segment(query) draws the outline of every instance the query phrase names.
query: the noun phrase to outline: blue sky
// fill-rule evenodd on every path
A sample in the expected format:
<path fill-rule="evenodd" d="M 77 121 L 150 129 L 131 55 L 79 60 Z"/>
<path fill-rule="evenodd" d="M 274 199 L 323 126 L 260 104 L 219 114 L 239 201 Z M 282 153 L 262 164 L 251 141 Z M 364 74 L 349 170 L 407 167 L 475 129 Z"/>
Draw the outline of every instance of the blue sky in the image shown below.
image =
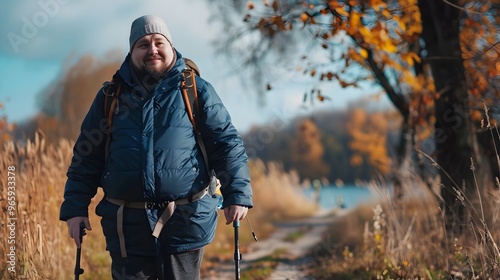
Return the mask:
<path fill-rule="evenodd" d="M 82 55 L 90 53 L 101 58 L 112 52 L 124 57 L 128 49 L 128 39 L 131 22 L 137 17 L 147 14 L 155 14 L 164 18 L 171 33 L 174 45 L 183 55 L 196 61 L 202 72 L 202 76 L 212 83 L 226 105 L 238 130 L 245 132 L 254 124 L 263 124 L 275 119 L 287 122 L 298 114 L 304 114 L 321 109 L 339 109 L 344 107 L 351 101 L 365 95 L 362 91 L 347 91 L 332 87 L 331 101 L 305 109 L 302 102 L 304 93 L 311 85 L 306 82 L 284 83 L 274 85 L 273 90 L 266 93 L 266 107 L 260 104 L 256 95 L 253 91 L 242 86 L 238 77 L 226 75 L 228 70 L 221 58 L 215 56 L 212 44 L 222 30 L 215 21 L 208 21 L 211 14 L 204 0 L 167 1 L 155 0 L 144 1 L 128 0 L 116 1 L 36 0 L 17 0 L 15 1 L 2 1 L 0 5 L 0 93 L 0 102 L 5 105 L 0 114 L 6 114 L 9 121 L 17 122 L 34 115 L 37 111 L 36 96 L 62 73 L 65 63 L 70 63 Z M 366 93 L 375 93 L 376 89 L 368 89 Z"/>

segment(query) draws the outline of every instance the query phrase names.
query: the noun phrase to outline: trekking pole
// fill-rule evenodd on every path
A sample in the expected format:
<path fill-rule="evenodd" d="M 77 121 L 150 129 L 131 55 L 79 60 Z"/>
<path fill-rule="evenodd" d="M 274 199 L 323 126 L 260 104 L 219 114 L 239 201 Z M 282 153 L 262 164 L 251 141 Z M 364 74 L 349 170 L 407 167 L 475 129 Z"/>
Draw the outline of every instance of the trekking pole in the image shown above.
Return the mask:
<path fill-rule="evenodd" d="M 83 242 L 83 236 L 86 235 L 85 228 L 86 228 L 84 222 L 80 223 L 79 238 L 80 236 L 80 248 L 77 248 L 76 257 L 76 261 L 74 270 L 75 280 L 78 280 L 80 275 L 84 273 L 84 270 L 80 267 L 81 251 L 81 245 Z"/>
<path fill-rule="evenodd" d="M 237 280 L 240 279 L 240 267 L 239 262 L 242 258 L 242 257 L 239 250 L 239 235 L 238 233 L 239 223 L 240 225 L 239 221 L 235 221 L 233 222 L 235 241 L 235 250 L 234 254 L 235 268 L 235 276 Z"/>

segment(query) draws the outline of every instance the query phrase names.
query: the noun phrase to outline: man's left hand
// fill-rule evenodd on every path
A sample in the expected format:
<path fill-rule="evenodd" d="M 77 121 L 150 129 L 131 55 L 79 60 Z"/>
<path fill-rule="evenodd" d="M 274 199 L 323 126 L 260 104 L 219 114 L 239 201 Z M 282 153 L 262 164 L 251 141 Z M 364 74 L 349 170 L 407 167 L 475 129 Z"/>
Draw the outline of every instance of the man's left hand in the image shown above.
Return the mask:
<path fill-rule="evenodd" d="M 223 209 L 226 220 L 226 225 L 227 225 L 235 221 L 242 220 L 246 217 L 248 211 L 248 207 L 239 205 L 231 205 Z"/>

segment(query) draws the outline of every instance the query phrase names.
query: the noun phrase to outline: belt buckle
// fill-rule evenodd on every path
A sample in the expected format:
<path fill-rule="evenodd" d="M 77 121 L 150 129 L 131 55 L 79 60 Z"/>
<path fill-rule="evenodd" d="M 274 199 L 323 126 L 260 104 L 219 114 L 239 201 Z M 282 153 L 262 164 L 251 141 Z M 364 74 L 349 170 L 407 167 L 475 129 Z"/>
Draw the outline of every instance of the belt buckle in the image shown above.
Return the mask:
<path fill-rule="evenodd" d="M 160 210 L 164 209 L 168 206 L 169 202 L 170 201 L 165 201 L 167 202 L 148 202 L 146 206 L 147 209 L 151 210 L 155 209 Z"/>

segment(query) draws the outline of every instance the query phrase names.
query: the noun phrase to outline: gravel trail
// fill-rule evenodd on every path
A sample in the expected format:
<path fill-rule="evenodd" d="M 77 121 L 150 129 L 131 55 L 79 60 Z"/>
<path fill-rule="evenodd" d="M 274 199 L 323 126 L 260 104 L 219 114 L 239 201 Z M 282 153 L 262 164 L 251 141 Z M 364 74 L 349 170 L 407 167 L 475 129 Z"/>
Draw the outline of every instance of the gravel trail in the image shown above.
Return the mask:
<path fill-rule="evenodd" d="M 322 236 L 338 217 L 347 213 L 343 210 L 341 211 L 335 210 L 335 214 L 326 210 L 321 210 L 314 216 L 298 220 L 283 222 L 275 224 L 276 230 L 270 237 L 251 244 L 247 253 L 243 254 L 240 264 L 241 271 L 245 270 L 248 266 L 264 257 L 268 256 L 279 250 L 286 253 L 280 254 L 280 262 L 268 279 L 273 280 L 287 279 L 289 280 L 302 279 L 306 280 L 312 278 L 307 278 L 302 271 L 302 267 L 316 261 L 314 257 L 308 256 L 308 253 L 322 246 L 321 241 Z M 235 279 L 235 268 L 234 261 L 220 263 L 217 272 L 214 272 L 212 276 L 201 278 L 204 280 L 218 280 Z M 288 238 L 298 232 L 303 234 L 297 239 L 293 241 Z"/>

